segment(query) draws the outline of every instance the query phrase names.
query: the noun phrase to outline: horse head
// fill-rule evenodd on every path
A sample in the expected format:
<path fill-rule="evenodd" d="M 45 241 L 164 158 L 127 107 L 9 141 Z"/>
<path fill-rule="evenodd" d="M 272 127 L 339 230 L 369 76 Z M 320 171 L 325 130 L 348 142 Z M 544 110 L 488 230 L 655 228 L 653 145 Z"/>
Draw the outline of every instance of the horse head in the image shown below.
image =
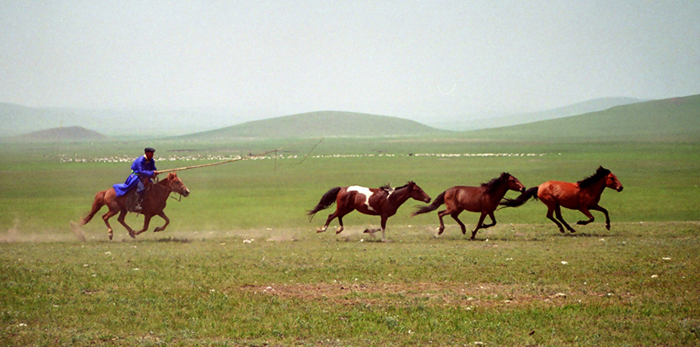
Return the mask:
<path fill-rule="evenodd" d="M 408 181 L 407 187 L 409 191 L 409 196 L 414 199 L 420 201 L 427 203 L 431 202 L 431 198 L 414 182 L 412 181 Z"/>
<path fill-rule="evenodd" d="M 508 173 L 504 173 L 501 175 L 507 175 L 507 177 L 508 189 L 520 192 L 524 192 L 527 188 L 514 176 L 513 176 Z"/>
<path fill-rule="evenodd" d="M 623 190 L 623 186 L 612 172 L 610 172 L 606 177 L 606 187 L 616 190 L 617 192 L 621 192 Z"/>
<path fill-rule="evenodd" d="M 190 191 L 179 178 L 175 172 L 171 172 L 166 179 L 168 188 L 171 192 L 175 192 L 185 197 L 187 197 L 190 193 Z"/>

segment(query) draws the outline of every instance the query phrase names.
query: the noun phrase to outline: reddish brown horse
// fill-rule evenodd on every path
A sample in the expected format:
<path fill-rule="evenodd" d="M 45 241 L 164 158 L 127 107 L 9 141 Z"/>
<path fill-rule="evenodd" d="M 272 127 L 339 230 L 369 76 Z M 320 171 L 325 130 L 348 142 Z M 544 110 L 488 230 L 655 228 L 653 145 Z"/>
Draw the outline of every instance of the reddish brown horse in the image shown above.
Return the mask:
<path fill-rule="evenodd" d="M 380 230 L 382 231 L 382 241 L 386 242 L 385 232 L 387 219 L 395 214 L 400 206 L 410 198 L 425 202 L 430 202 L 430 197 L 416 184 L 412 180 L 405 185 L 397 188 L 392 188 L 388 186 L 384 186 L 378 189 L 372 189 L 358 186 L 340 187 L 333 188 L 324 194 L 320 201 L 313 209 L 308 212 L 311 220 L 316 213 L 331 206 L 333 203 L 337 203 L 336 210 L 334 213 L 330 214 L 325 224 L 317 230 L 318 233 L 326 231 L 331 221 L 337 217 L 340 225 L 336 232 L 336 235 L 344 230 L 342 217 L 355 210 L 368 215 L 379 215 L 381 218 L 381 229 L 367 229 L 363 232 L 372 234 Z"/>
<path fill-rule="evenodd" d="M 128 210 L 127 205 L 127 200 L 130 194 L 134 193 L 133 191 L 117 198 L 114 188 L 98 192 L 95 197 L 90 213 L 82 220 L 81 225 L 87 224 L 93 217 L 104 205 L 108 205 L 109 211 L 101 217 L 108 228 L 109 238 L 111 241 L 113 237 L 113 230 L 108 221 L 113 216 L 119 213 L 118 221 L 126 228 L 132 238 L 141 233 L 147 230 L 151 219 L 154 215 L 158 215 L 165 220 L 165 225 L 158 227 L 153 231 L 157 232 L 162 231 L 166 228 L 170 221 L 163 211 L 170 193 L 174 192 L 186 197 L 189 195 L 190 191 L 178 177 L 175 172 L 169 174 L 166 178 L 150 186 L 144 196 L 141 213 L 144 215 L 144 224 L 142 230 L 135 232 L 125 223 L 125 217 Z"/>
<path fill-rule="evenodd" d="M 596 210 L 604 213 L 606 220 L 606 228 L 610 231 L 610 222 L 608 211 L 599 205 L 602 193 L 606 187 L 621 192 L 623 187 L 614 174 L 601 166 L 597 170 L 595 174 L 575 183 L 556 181 L 548 181 L 526 191 L 515 199 L 506 199 L 499 204 L 508 207 L 515 207 L 520 206 L 533 197 L 542 201 L 548 208 L 547 217 L 555 223 L 561 232 L 565 233 L 562 224 L 572 233 L 576 232 L 561 216 L 561 206 L 581 212 L 590 219 L 576 222 L 580 225 L 587 225 L 595 220 L 589 210 Z M 557 220 L 552 216 L 555 212 Z"/>
<path fill-rule="evenodd" d="M 460 226 L 463 234 L 466 234 L 466 225 L 457 217 L 461 212 L 465 210 L 472 212 L 480 212 L 481 214 L 475 229 L 472 231 L 471 238 L 473 241 L 478 230 L 488 228 L 496 225 L 494 213 L 499 203 L 508 190 L 524 191 L 525 187 L 521 184 L 517 178 L 504 171 L 500 176 L 492 180 L 477 187 L 467 186 L 456 186 L 448 189 L 439 195 L 430 206 L 420 207 L 412 216 L 436 210 L 443 202 L 446 206 L 446 210 L 440 211 L 438 213 L 440 224 L 438 235 L 442 234 L 445 228 L 443 220 L 443 216 L 450 215 Z M 492 224 L 483 224 L 486 214 L 492 219 Z"/>

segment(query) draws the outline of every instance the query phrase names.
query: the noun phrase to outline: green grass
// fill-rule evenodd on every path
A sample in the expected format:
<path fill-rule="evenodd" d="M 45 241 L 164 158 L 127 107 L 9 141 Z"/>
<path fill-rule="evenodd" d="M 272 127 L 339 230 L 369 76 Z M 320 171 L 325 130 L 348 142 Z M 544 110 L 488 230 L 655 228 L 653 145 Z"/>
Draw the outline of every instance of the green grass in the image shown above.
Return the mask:
<path fill-rule="evenodd" d="M 411 137 L 368 139 L 325 139 L 306 161 L 302 159 L 316 143 L 310 142 L 279 152 L 290 159 L 244 161 L 178 173 L 193 194 L 181 201 L 170 200 L 166 212 L 173 222 L 164 233 L 145 233 L 132 241 L 114 219 L 115 242 L 108 242 L 105 226 L 98 217 L 80 229 L 71 226 L 88 211 L 95 193 L 125 179 L 130 163 L 90 162 L 91 158 L 136 156 L 145 145 L 155 145 L 159 168 L 164 169 L 216 161 L 172 161 L 168 158 L 244 155 L 288 145 L 292 141 L 270 140 L 213 142 L 163 140 L 146 143 L 76 143 L 7 145 L 0 152 L 0 340 L 2 345 L 161 345 L 474 345 L 475 341 L 490 345 L 699 345 L 700 315 L 697 310 L 699 270 L 697 197 L 700 167 L 700 146 L 695 142 L 613 142 L 579 143 Z M 602 214 L 593 212 L 597 222 L 577 228 L 577 235 L 562 235 L 545 217 L 546 207 L 537 201 L 497 212 L 498 226 L 477 233 L 478 241 L 470 242 L 448 218 L 445 233 L 438 239 L 433 238 L 438 219 L 434 213 L 409 218 L 416 201 L 408 201 L 389 222 L 387 236 L 392 242 L 384 244 L 360 232 L 379 223 L 378 218 L 352 213 L 345 218 L 346 232 L 334 235 L 335 221 L 327 233 L 315 233 L 327 214 L 324 210 L 310 224 L 305 214 L 330 187 L 357 184 L 375 187 L 387 183 L 397 186 L 414 179 L 432 198 L 453 185 L 477 185 L 508 171 L 530 187 L 551 179 L 577 181 L 594 173 L 599 164 L 613 170 L 625 187 L 624 192 L 605 191 L 600 203 L 610 211 L 612 231 L 604 230 Z M 583 217 L 579 212 L 564 210 L 564 217 L 572 224 Z M 472 229 L 478 215 L 465 212 L 460 217 Z M 132 215 L 126 221 L 138 227 L 143 219 Z M 151 228 L 163 223 L 156 217 Z M 456 157 L 426 154 L 461 154 Z"/>
<path fill-rule="evenodd" d="M 700 149 L 696 144 L 670 143 L 641 144 L 631 143 L 525 145 L 471 143 L 463 140 L 435 141 L 425 139 L 361 141 L 355 144 L 349 140 L 326 140 L 314 150 L 313 155 L 348 154 L 374 155 L 357 157 L 314 157 L 301 161 L 314 144 L 307 143 L 298 148 L 287 149 L 284 155 L 298 155 L 293 159 L 245 161 L 180 172 L 179 176 L 193 193 L 180 201 L 170 200 L 166 213 L 172 218 L 171 230 L 198 231 L 261 228 L 307 228 L 310 232 L 323 223 L 326 213 L 321 211 L 310 225 L 305 213 L 317 203 L 323 193 L 332 187 L 356 184 L 374 187 L 389 183 L 396 187 L 414 179 L 432 198 L 453 185 L 478 185 L 507 171 L 519 178 L 524 185 L 531 187 L 551 179 L 575 182 L 594 173 L 599 164 L 616 174 L 626 188 L 622 193 L 606 190 L 600 204 L 609 209 L 613 225 L 619 222 L 700 220 L 700 214 L 695 204 L 700 166 Z M 59 233 L 71 236 L 70 221 L 78 221 L 89 209 L 95 193 L 125 179 L 130 163 L 60 162 L 67 156 L 83 159 L 111 156 L 128 156 L 129 152 L 119 146 L 100 145 L 58 149 L 43 146 L 8 148 L 2 155 L 3 167 L 0 172 L 0 231 L 15 227 L 22 233 Z M 165 159 L 172 155 L 181 156 L 246 154 L 285 145 L 280 142 L 186 144 L 174 142 L 159 142 L 156 158 Z M 521 207 L 499 211 L 497 217 L 500 223 L 545 223 L 546 208 L 540 202 L 532 201 Z M 410 199 L 389 222 L 389 236 L 393 224 L 435 226 L 438 220 L 434 213 L 408 218 L 413 206 L 421 204 Z M 534 154 L 538 156 L 446 157 L 408 155 L 411 153 L 499 153 Z M 378 225 L 377 218 L 353 213 L 347 217 L 346 226 L 364 229 L 369 224 Z M 176 161 L 160 160 L 157 167 L 164 169 L 199 164 L 212 161 Z M 91 233 L 107 229 L 97 217 L 84 228 Z M 572 223 L 581 218 L 580 212 L 564 210 L 564 217 Z M 467 224 L 474 225 L 478 216 L 466 212 L 461 216 Z M 592 226 L 601 229 L 601 215 L 593 212 L 597 220 Z M 141 219 L 131 216 L 127 218 L 130 224 L 141 223 Z M 123 232 L 122 226 L 116 226 L 116 236 Z"/>
<path fill-rule="evenodd" d="M 426 230 L 402 227 L 391 243 L 361 242 L 362 234 L 336 238 L 299 233 L 297 242 L 257 240 L 243 244 L 242 237 L 221 235 L 199 240 L 193 235 L 178 238 L 144 239 L 134 242 L 0 243 L 2 344 L 22 345 L 88 344 L 105 343 L 120 345 L 146 344 L 313 345 L 459 345 L 483 342 L 489 345 L 691 345 L 699 343 L 700 315 L 695 308 L 699 296 L 694 288 L 699 280 L 698 223 L 618 223 L 616 232 L 561 236 L 546 225 L 501 226 L 490 232 L 488 241 L 470 242 L 450 229 L 443 239 L 431 239 Z"/>

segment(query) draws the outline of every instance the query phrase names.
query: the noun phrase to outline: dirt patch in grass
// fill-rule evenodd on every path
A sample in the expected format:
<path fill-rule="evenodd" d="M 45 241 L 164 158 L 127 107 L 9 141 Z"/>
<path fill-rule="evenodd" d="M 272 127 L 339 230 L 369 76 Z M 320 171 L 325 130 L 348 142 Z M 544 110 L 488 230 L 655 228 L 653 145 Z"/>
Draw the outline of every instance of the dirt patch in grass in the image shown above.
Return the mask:
<path fill-rule="evenodd" d="M 413 284 L 399 283 L 355 283 L 347 284 L 337 283 L 289 284 L 262 286 L 242 286 L 241 290 L 258 294 L 274 296 L 287 299 L 296 299 L 304 301 L 323 301 L 345 305 L 363 304 L 368 305 L 404 305 L 408 303 L 430 306 L 459 306 L 469 309 L 476 307 L 549 305 L 562 306 L 567 304 L 599 301 L 609 295 L 602 293 L 569 293 L 557 292 L 533 293 L 538 290 L 516 286 L 485 284 L 442 283 L 422 282 Z"/>

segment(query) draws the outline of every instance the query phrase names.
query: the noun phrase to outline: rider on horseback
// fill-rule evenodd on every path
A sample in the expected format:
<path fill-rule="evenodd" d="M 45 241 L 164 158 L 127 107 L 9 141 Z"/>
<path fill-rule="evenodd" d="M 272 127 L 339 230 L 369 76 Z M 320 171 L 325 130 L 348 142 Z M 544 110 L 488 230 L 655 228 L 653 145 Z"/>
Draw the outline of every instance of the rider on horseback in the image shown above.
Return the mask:
<path fill-rule="evenodd" d="M 144 155 L 136 159 L 131 165 L 132 173 L 123 184 L 117 184 L 113 186 L 118 196 L 122 196 L 135 187 L 136 187 L 136 193 L 138 198 L 134 212 L 141 212 L 143 199 L 146 191 L 146 184 L 153 184 L 151 178 L 153 178 L 158 174 L 153 157 L 155 149 L 148 147 L 144 149 Z"/>

